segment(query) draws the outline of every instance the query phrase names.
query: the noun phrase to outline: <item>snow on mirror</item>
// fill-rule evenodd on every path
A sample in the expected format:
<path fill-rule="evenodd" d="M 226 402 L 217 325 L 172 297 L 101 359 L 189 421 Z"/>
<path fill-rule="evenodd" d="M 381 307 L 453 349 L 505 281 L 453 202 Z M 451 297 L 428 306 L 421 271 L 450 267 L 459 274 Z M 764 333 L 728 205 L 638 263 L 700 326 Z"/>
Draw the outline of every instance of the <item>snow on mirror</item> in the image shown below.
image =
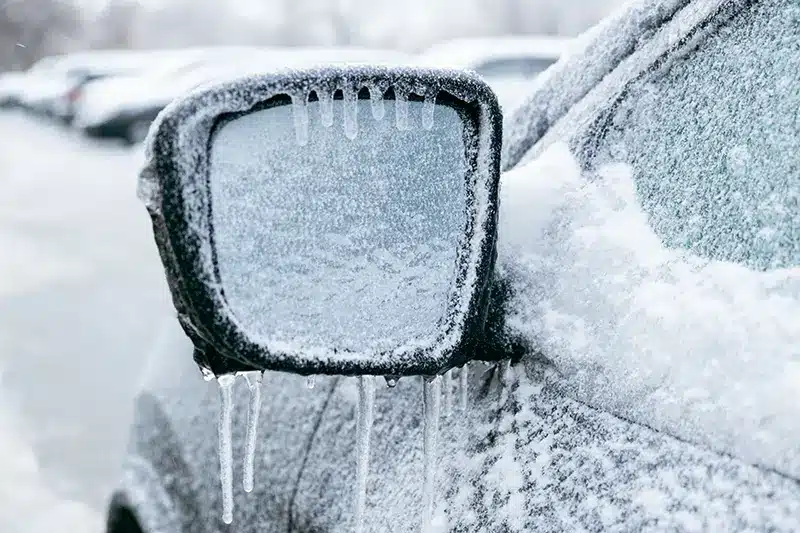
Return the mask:
<path fill-rule="evenodd" d="M 357 352 L 392 350 L 412 340 L 434 338 L 447 312 L 448 298 L 457 273 L 457 255 L 467 219 L 466 163 L 462 119 L 453 107 L 421 101 L 384 100 L 378 109 L 370 99 L 311 101 L 304 105 L 291 105 L 287 98 L 274 105 L 220 122 L 211 138 L 209 172 L 213 232 L 219 279 L 232 314 L 252 339 L 291 339 L 304 346 L 332 346 Z"/>

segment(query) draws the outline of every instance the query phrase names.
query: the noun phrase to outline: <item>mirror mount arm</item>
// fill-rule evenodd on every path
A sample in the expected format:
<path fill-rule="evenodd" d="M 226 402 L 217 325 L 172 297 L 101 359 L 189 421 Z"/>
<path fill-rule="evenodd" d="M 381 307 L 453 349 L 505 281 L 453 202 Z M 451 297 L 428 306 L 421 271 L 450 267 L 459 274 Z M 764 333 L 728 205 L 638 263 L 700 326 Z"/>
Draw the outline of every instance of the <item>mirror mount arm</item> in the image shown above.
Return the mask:
<path fill-rule="evenodd" d="M 513 365 L 525 356 L 536 351 L 529 339 L 525 339 L 506 325 L 507 309 L 513 290 L 511 280 L 496 272 L 493 278 L 490 293 L 486 320 L 482 340 L 477 346 L 474 359 L 483 361 L 492 362 L 510 359 Z"/>

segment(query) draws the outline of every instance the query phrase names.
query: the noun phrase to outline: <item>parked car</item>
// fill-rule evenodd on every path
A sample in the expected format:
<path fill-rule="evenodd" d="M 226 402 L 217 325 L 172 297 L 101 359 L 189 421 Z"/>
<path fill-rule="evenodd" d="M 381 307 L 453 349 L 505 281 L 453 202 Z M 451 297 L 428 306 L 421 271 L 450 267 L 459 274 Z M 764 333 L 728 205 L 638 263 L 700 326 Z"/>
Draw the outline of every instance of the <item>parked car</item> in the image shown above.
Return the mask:
<path fill-rule="evenodd" d="M 424 64 L 434 66 L 467 69 L 475 71 L 487 80 L 497 95 L 505 111 L 510 112 L 530 92 L 532 80 L 558 60 L 568 48 L 570 40 L 565 38 L 546 36 L 505 36 L 488 38 L 467 38 L 455 39 L 434 45 L 421 54 L 420 61 Z"/>
<path fill-rule="evenodd" d="M 524 104 L 505 120 L 496 269 L 488 313 L 455 330 L 477 336 L 474 361 L 444 377 L 391 377 L 372 394 L 366 378 L 298 375 L 266 369 L 328 369 L 325 357 L 341 364 L 341 375 L 437 361 L 439 344 L 415 358 L 299 348 L 344 331 L 365 337 L 406 335 L 409 324 L 436 329 L 439 307 L 423 307 L 438 286 L 426 284 L 430 269 L 441 269 L 434 244 L 425 248 L 435 259 L 417 271 L 381 232 L 437 240 L 475 230 L 449 202 L 463 202 L 467 218 L 488 207 L 494 193 L 478 179 L 451 193 L 452 176 L 487 176 L 496 170 L 496 107 L 480 82 L 469 76 L 442 72 L 439 82 L 415 71 L 319 71 L 292 79 L 272 76 L 207 89 L 175 104 L 153 128 L 139 193 L 151 214 L 177 311 L 149 358 L 122 477 L 109 509 L 108 532 L 405 531 L 771 531 L 800 531 L 800 403 L 797 399 L 800 298 L 800 131 L 797 127 L 798 61 L 797 3 L 792 0 L 638 0 L 627 5 L 579 38 L 568 54 L 539 78 Z M 348 79 L 390 80 L 395 94 L 374 102 L 374 115 L 346 90 L 332 120 L 340 130 L 326 129 L 326 93 Z M 405 305 L 361 309 L 347 298 L 395 297 L 411 294 Z M 341 170 L 320 177 L 300 171 L 311 161 Z M 454 275 L 457 287 L 485 295 L 489 289 Z M 392 169 L 348 164 L 360 156 L 372 162 L 391 161 Z M 255 471 L 252 493 L 230 482 Z M 492 224 L 476 236 L 492 254 Z M 352 278 L 316 276 L 349 265 Z M 341 304 L 339 313 L 317 314 L 328 301 Z M 291 283 L 308 272 L 315 276 L 293 292 Z M 232 449 L 254 461 L 229 463 Z M 431 101 L 430 86 L 453 92 Z M 235 368 L 247 373 L 249 387 L 232 376 Z M 459 139 L 479 146 L 459 152 Z M 459 157 L 472 157 L 475 164 L 458 166 Z M 455 161 L 453 174 L 438 172 Z M 371 215 L 374 225 L 354 224 Z"/>
<path fill-rule="evenodd" d="M 245 52 L 241 51 L 194 51 L 162 69 L 144 76 L 123 78 L 95 84 L 86 89 L 75 126 L 91 137 L 120 139 L 130 144 L 137 144 L 144 139 L 152 122 L 161 110 L 177 97 L 215 79 L 328 61 L 341 58 L 357 61 L 368 57 L 372 62 L 382 58 L 386 60 L 400 61 L 406 57 L 400 53 L 353 49 L 348 51 L 339 49 L 258 49 Z"/>
<path fill-rule="evenodd" d="M 18 105 L 19 101 L 20 88 L 24 77 L 22 73 L 13 71 L 9 72 L 0 73 L 0 108 L 10 107 L 14 107 Z"/>
<path fill-rule="evenodd" d="M 117 76 L 131 76 L 152 68 L 176 53 L 172 51 L 131 51 L 100 50 L 76 53 L 42 60 L 29 70 L 21 84 L 20 93 L 21 104 L 29 110 L 70 123 L 74 116 L 76 102 L 80 97 L 84 86 L 93 81 L 111 78 Z"/>

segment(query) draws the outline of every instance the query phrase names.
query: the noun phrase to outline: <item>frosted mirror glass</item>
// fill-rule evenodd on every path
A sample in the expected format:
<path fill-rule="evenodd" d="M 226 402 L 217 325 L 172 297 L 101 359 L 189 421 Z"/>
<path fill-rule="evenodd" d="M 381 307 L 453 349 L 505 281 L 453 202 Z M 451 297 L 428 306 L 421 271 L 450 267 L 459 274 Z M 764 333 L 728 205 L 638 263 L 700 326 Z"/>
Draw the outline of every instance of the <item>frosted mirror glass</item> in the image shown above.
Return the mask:
<path fill-rule="evenodd" d="M 212 137 L 210 155 L 210 183 L 213 231 L 218 273 L 225 299 L 239 324 L 254 341 L 289 341 L 303 347 L 333 347 L 357 351 L 387 351 L 413 341 L 431 341 L 445 317 L 456 272 L 457 254 L 467 223 L 464 127 L 460 115 L 453 107 L 409 101 L 397 112 L 394 100 L 383 100 L 382 109 L 369 100 L 350 102 L 335 100 L 326 106 L 312 100 L 304 110 L 288 104 L 269 107 L 223 122 Z"/>

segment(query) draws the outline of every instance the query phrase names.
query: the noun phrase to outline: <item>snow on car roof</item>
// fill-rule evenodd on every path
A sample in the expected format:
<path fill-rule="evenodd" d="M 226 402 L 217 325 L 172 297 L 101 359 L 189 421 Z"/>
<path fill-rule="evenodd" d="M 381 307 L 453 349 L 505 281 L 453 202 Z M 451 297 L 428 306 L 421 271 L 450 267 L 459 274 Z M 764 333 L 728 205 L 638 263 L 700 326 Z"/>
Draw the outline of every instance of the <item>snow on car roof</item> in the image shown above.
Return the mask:
<path fill-rule="evenodd" d="M 430 65 L 455 67 L 460 68 L 470 68 L 488 59 L 514 57 L 533 57 L 551 59 L 557 59 L 568 49 L 571 39 L 547 36 L 509 36 L 505 37 L 479 38 L 464 38 L 456 39 L 434 45 L 420 55 L 420 59 L 423 64 Z"/>

